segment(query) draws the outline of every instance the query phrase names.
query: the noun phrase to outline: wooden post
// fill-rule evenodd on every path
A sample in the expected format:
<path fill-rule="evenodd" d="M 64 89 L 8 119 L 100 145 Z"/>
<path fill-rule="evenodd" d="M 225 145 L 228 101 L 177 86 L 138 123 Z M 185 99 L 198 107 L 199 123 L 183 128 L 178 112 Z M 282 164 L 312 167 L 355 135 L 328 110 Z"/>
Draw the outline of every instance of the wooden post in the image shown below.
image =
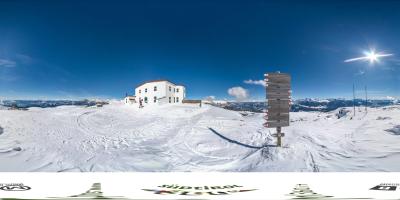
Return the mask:
<path fill-rule="evenodd" d="M 280 147 L 282 146 L 282 138 L 281 131 L 281 127 L 278 127 L 276 128 L 277 132 L 277 146 Z"/>
<path fill-rule="evenodd" d="M 284 137 L 284 133 L 282 133 L 282 127 L 289 126 L 290 120 L 289 121 L 291 91 L 290 86 L 291 78 L 289 74 L 277 72 L 278 73 L 269 73 L 264 75 L 265 79 L 266 87 L 266 94 L 267 106 L 265 118 L 267 122 L 263 125 L 268 128 L 276 128 L 276 132 L 272 136 L 277 138 L 277 147 L 282 147 L 282 137 Z"/>

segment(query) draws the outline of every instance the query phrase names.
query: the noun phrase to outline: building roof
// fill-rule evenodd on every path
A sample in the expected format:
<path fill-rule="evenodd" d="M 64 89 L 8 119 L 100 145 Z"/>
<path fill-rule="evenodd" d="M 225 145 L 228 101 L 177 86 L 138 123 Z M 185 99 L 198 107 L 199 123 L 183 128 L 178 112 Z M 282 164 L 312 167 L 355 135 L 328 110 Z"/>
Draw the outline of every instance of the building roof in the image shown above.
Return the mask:
<path fill-rule="evenodd" d="M 179 85 L 175 84 L 170 81 L 166 79 L 159 79 L 157 80 L 152 80 L 144 82 L 137 86 L 135 87 L 137 88 L 143 85 L 148 83 L 159 82 L 168 82 L 176 86 L 182 86 L 184 85 Z"/>

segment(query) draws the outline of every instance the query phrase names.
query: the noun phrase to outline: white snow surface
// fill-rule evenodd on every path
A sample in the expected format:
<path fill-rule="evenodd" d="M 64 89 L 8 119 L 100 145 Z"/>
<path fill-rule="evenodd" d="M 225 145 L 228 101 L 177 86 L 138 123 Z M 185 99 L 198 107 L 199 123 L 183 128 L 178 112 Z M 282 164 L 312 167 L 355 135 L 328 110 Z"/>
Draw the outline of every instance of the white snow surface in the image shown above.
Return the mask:
<path fill-rule="evenodd" d="M 31 108 L 27 111 L 17 110 L 0 110 L 0 171 L 47 171 L 51 172 L 84 171 L 245 171 L 400 171 L 400 136 L 397 131 L 400 124 L 400 106 L 394 106 L 368 109 L 368 113 L 358 110 L 354 118 L 352 108 L 346 108 L 349 112 L 338 120 L 336 115 L 339 109 L 328 113 L 312 112 L 299 112 L 291 113 L 291 126 L 282 128 L 286 135 L 283 139 L 284 148 L 273 147 L 276 139 L 271 136 L 276 130 L 263 127 L 263 113 L 237 112 L 206 105 L 201 108 L 197 105 L 175 105 L 149 106 L 141 109 L 118 102 L 113 103 L 100 107 L 63 106 L 54 108 Z"/>

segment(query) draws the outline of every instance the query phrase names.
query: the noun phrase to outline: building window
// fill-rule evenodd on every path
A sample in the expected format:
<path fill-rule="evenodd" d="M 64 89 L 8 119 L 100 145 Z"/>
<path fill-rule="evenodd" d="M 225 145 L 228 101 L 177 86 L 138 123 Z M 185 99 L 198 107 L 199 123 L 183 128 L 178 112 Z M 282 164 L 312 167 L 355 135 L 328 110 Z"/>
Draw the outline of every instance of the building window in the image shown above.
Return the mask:
<path fill-rule="evenodd" d="M 141 90 L 139 90 L 139 95 L 141 92 Z"/>
<path fill-rule="evenodd" d="M 171 91 L 171 86 L 169 86 L 169 91 Z"/>
<path fill-rule="evenodd" d="M 174 89 L 174 94 L 175 92 L 175 87 Z"/>
<path fill-rule="evenodd" d="M 156 95 L 155 97 L 154 95 L 154 103 L 156 103 L 157 99 Z"/>
<path fill-rule="evenodd" d="M 179 97 L 176 97 L 176 102 L 179 103 Z"/>
<path fill-rule="evenodd" d="M 148 103 L 148 98 L 146 96 L 144 99 L 145 103 Z"/>
<path fill-rule="evenodd" d="M 171 97 L 169 97 L 169 103 L 171 103 Z"/>
<path fill-rule="evenodd" d="M 147 93 L 147 88 L 145 88 L 145 93 Z"/>
<path fill-rule="evenodd" d="M 175 104 L 175 101 L 176 103 L 175 97 L 173 99 Z"/>
<path fill-rule="evenodd" d="M 154 86 L 154 91 L 157 91 L 157 86 Z"/>
<path fill-rule="evenodd" d="M 179 88 L 178 89 L 177 87 L 176 92 L 179 93 Z"/>

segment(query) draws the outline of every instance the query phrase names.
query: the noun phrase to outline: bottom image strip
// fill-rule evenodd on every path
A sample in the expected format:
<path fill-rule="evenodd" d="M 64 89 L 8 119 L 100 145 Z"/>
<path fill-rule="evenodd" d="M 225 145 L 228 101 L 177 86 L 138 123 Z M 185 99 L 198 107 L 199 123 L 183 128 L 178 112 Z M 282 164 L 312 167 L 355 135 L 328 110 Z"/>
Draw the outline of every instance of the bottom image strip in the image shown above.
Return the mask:
<path fill-rule="evenodd" d="M 338 199 L 355 199 L 400 200 L 400 173 L 60 173 L 0 173 L 0 200 L 47 200 L 51 199 L 59 200 L 97 199 L 132 200 L 158 200 L 217 199 L 272 199 L 329 199 L 333 200 Z"/>

